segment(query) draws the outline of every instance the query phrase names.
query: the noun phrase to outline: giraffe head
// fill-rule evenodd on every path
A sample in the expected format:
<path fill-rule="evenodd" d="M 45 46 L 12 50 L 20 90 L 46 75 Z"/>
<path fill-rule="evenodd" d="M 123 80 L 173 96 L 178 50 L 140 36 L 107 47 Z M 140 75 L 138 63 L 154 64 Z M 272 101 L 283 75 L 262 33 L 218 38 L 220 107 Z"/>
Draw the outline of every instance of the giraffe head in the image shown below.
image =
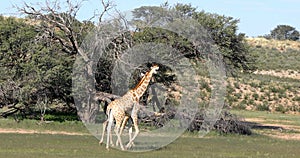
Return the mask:
<path fill-rule="evenodd" d="M 159 69 L 159 66 L 155 64 L 155 66 L 154 64 L 151 68 L 152 73 L 153 71 L 153 74 L 156 74 L 158 69 Z"/>

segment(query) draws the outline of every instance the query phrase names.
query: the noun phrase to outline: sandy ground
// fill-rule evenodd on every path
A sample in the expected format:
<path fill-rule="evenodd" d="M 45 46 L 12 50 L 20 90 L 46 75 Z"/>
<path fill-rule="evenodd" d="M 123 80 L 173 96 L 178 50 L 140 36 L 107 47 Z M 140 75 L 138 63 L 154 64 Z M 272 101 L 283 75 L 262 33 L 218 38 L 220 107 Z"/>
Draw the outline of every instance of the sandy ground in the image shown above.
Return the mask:
<path fill-rule="evenodd" d="M 55 134 L 66 135 L 87 135 L 89 134 L 79 133 L 72 132 L 58 131 L 47 131 L 49 130 L 43 131 L 32 130 L 24 129 L 13 129 L 7 128 L 3 129 L 5 128 L 0 128 L 0 133 L 9 133 L 24 134 L 50 134 L 57 135 Z"/>

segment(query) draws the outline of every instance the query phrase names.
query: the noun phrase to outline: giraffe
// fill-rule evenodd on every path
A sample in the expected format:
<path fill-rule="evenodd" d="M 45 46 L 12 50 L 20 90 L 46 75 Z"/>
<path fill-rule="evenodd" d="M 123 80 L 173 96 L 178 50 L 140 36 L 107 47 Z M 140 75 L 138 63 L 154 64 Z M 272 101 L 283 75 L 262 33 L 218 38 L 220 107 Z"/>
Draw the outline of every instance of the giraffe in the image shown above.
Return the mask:
<path fill-rule="evenodd" d="M 105 130 L 107 127 L 107 126 L 109 119 L 108 119 L 104 122 L 103 123 L 103 130 L 102 134 L 101 139 L 99 142 L 99 144 L 102 144 L 104 139 Z M 121 134 L 123 130 L 124 129 L 126 124 L 130 117 L 131 116 L 125 115 L 125 117 L 122 124 L 120 131 Z M 132 137 L 131 133 L 132 135 L 132 125 L 129 129 L 129 139 L 130 141 Z M 139 85 L 141 81 L 143 81 L 146 76 L 145 74 L 141 74 L 142 78 L 138 84 Z M 110 135 L 110 140 L 111 146 L 115 146 L 114 145 L 112 141 L 112 135 Z M 109 107 L 108 108 L 107 106 L 106 111 L 108 111 L 113 107 L 111 106 Z M 116 146 L 118 146 L 118 142 L 119 143 L 117 139 L 116 144 Z"/>
<path fill-rule="evenodd" d="M 120 143 L 120 146 L 123 151 L 125 149 L 124 148 L 120 137 L 128 119 L 131 117 L 134 125 L 135 131 L 135 133 L 133 137 L 131 137 L 132 129 L 129 130 L 129 141 L 127 145 L 126 144 L 126 148 L 130 148 L 133 144 L 134 139 L 136 138 L 139 132 L 138 123 L 138 109 L 139 109 L 138 105 L 140 97 L 143 95 L 147 88 L 154 73 L 155 75 L 156 73 L 159 68 L 158 64 L 151 67 L 151 68 L 134 88 L 129 90 L 126 94 L 119 98 L 111 102 L 108 106 L 106 112 L 106 116 L 107 114 L 108 118 L 103 124 L 103 130 L 102 137 L 99 143 L 101 144 L 103 141 L 104 134 L 106 127 L 107 129 L 107 141 L 106 148 L 109 149 L 109 143 L 110 141 L 112 145 L 113 144 L 111 138 L 112 138 L 111 133 L 111 129 L 114 118 L 116 121 L 116 125 L 114 131 L 116 133 L 117 137 L 117 142 L 116 144 Z"/>

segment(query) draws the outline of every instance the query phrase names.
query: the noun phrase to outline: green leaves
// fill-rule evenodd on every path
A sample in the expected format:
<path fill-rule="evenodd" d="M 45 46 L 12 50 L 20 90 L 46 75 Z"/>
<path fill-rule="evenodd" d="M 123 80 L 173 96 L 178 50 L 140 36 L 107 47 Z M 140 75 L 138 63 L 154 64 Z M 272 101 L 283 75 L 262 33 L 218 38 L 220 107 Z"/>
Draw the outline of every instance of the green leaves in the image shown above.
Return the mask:
<path fill-rule="evenodd" d="M 270 34 L 271 38 L 279 40 L 291 40 L 295 41 L 299 40 L 300 35 L 299 31 L 297 31 L 294 27 L 287 25 L 278 25 L 275 29 L 271 30 L 271 33 Z"/>
<path fill-rule="evenodd" d="M 142 7 L 138 8 L 133 11 L 134 19 L 136 19 L 132 22 L 136 25 L 139 31 L 135 35 L 135 39 L 136 41 L 169 43 L 170 44 L 177 49 L 186 48 L 185 53 L 187 48 L 191 52 L 195 52 L 191 43 L 184 39 L 173 33 L 156 28 L 146 28 L 154 23 L 163 15 L 166 17 L 165 15 L 175 13 L 175 12 L 180 13 L 188 18 L 192 18 L 199 22 L 207 31 L 217 46 L 224 57 L 224 60 L 229 74 L 239 71 L 250 71 L 255 69 L 254 58 L 248 51 L 248 47 L 244 41 L 245 35 L 241 33 L 237 33 L 239 20 L 232 17 L 227 17 L 227 16 L 209 13 L 202 11 L 198 11 L 193 7 L 189 4 L 178 4 L 170 8 L 166 7 Z M 170 16 L 170 20 L 176 20 L 176 16 Z M 198 57 L 202 55 L 198 55 Z"/>
<path fill-rule="evenodd" d="M 58 100 L 71 104 L 73 103 L 71 92 L 72 83 L 71 76 L 73 65 L 80 44 L 95 26 L 91 21 L 78 21 L 73 14 L 63 13 L 52 10 L 46 13 L 41 12 L 37 9 L 28 8 L 20 11 L 28 15 L 36 15 L 25 19 L 21 19 L 0 16 L 0 71 L 4 74 L 0 76 L 0 91 L 7 94 L 11 91 L 15 91 L 20 96 L 11 96 L 11 98 L 0 98 L 1 104 L 7 105 L 13 102 L 22 102 L 27 106 L 33 106 L 36 102 L 39 95 L 48 95 L 49 101 Z M 226 66 L 230 73 L 238 70 L 243 70 L 247 71 L 253 69 L 254 58 L 248 53 L 248 48 L 244 41 L 245 35 L 237 33 L 239 20 L 222 15 L 207 13 L 203 11 L 198 11 L 190 5 L 178 4 L 172 7 L 164 6 L 146 6 L 135 9 L 133 13 L 134 18 L 128 23 L 133 24 L 137 27 L 137 32 L 127 32 L 114 40 L 107 48 L 108 57 L 102 60 L 98 60 L 105 65 L 97 69 L 95 80 L 97 89 L 103 91 L 110 91 L 110 77 L 113 63 L 123 51 L 135 45 L 154 42 L 169 45 L 183 55 L 192 60 L 201 60 L 203 53 L 209 53 L 209 51 L 203 50 L 199 51 L 194 44 L 186 38 L 166 29 L 149 27 L 157 22 L 162 22 L 157 19 L 164 17 L 166 21 L 172 21 L 177 25 L 179 13 L 191 19 L 205 28 L 223 55 Z M 14 82 L 11 87 L 6 88 L 7 92 L 1 86 L 9 82 Z M 166 75 L 165 77 L 161 77 L 166 83 L 173 80 Z M 189 28 L 189 24 L 184 22 L 182 28 Z M 191 35 L 195 34 L 196 29 L 191 31 Z M 92 77 L 94 74 L 87 74 Z"/>
<path fill-rule="evenodd" d="M 0 30 L 1 28 L 0 37 L 0 62 L 1 60 L 0 68 L 1 72 L 0 81 L 0 89 L 5 95 L 12 91 L 13 95 L 8 95 L 0 96 L 0 100 L 2 105 L 17 104 L 22 104 L 28 109 L 34 108 L 34 106 L 41 95 L 49 97 L 50 102 L 55 99 L 61 100 L 65 102 L 71 102 L 71 79 L 72 65 L 75 57 L 63 52 L 61 46 L 55 43 L 49 44 L 42 40 L 36 40 L 37 35 L 38 33 L 28 19 L 18 19 L 10 17 L 6 18 L 0 16 Z M 13 84 L 7 84 L 9 83 L 15 83 Z"/>
<path fill-rule="evenodd" d="M 231 73 L 238 70 L 250 71 L 256 68 L 252 64 L 254 58 L 249 53 L 247 46 L 244 41 L 245 35 L 241 33 L 237 33 L 239 20 L 234 18 L 216 14 L 206 13 L 203 11 L 194 14 L 193 18 L 197 19 L 209 32 L 212 38 L 218 46 L 220 51 L 224 56 L 227 69 Z"/>

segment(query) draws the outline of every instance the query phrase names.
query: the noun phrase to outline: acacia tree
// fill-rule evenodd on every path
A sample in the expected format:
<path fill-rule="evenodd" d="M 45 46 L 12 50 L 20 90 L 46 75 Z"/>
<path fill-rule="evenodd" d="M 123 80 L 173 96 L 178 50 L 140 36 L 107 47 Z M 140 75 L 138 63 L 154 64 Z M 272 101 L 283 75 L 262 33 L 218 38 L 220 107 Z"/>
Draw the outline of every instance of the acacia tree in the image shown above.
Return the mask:
<path fill-rule="evenodd" d="M 225 64 L 229 74 L 233 74 L 237 70 L 250 71 L 255 69 L 254 61 L 254 57 L 251 56 L 249 52 L 246 44 L 244 41 L 245 35 L 241 33 L 237 33 L 239 20 L 234 18 L 220 15 L 216 14 L 207 13 L 203 11 L 198 12 L 195 8 L 190 5 L 182 4 L 178 4 L 173 7 L 169 7 L 166 3 L 166 5 L 158 7 L 148 6 L 141 7 L 134 10 L 133 14 L 136 20 L 132 21 L 135 23 L 139 30 L 146 30 L 143 27 L 156 22 L 160 17 L 162 15 L 169 16 L 165 15 L 173 12 L 178 12 L 187 17 L 192 18 L 199 22 L 199 24 L 203 26 L 210 35 L 224 57 Z M 188 43 L 184 43 L 180 42 L 182 47 L 179 49 L 185 48 L 184 52 L 190 51 L 194 51 L 192 46 Z M 169 43 L 180 43 L 177 38 L 173 39 L 170 37 L 174 36 L 170 34 L 167 38 Z M 199 52 L 193 52 L 198 57 L 204 56 Z M 174 20 L 176 17 L 176 15 L 170 15 L 170 20 Z M 163 40 L 164 36 L 163 38 L 157 40 Z M 147 30 L 145 31 L 152 32 Z M 152 31 L 154 34 L 156 33 Z"/>
<path fill-rule="evenodd" d="M 299 40 L 300 35 L 299 31 L 297 31 L 294 27 L 287 25 L 278 25 L 277 27 L 272 30 L 270 34 L 271 38 L 279 40 L 290 40 L 295 41 Z"/>
<path fill-rule="evenodd" d="M 215 43 L 219 48 L 221 52 L 224 57 L 225 64 L 229 74 L 234 74 L 235 70 L 244 71 L 251 71 L 255 69 L 254 61 L 255 61 L 254 57 L 249 54 L 248 48 L 245 41 L 245 34 L 241 33 L 237 33 L 239 20 L 234 18 L 223 15 L 214 14 L 203 11 L 198 12 L 195 8 L 190 5 L 181 4 L 177 4 L 174 9 L 198 21 L 210 34 Z"/>
<path fill-rule="evenodd" d="M 21 78 L 25 77 L 22 73 L 24 70 L 24 65 L 30 60 L 30 56 L 26 53 L 31 49 L 32 38 L 38 33 L 30 25 L 26 24 L 24 20 L 11 17 L 6 17 L 0 16 L 0 31 L 1 29 L 0 38 L 0 69 L 1 73 L 0 80 L 0 107 L 6 106 L 10 109 L 0 115 L 2 116 L 6 116 L 14 113 L 23 110 L 28 103 L 28 101 L 24 95 L 20 94 L 26 91 L 23 85 L 27 82 Z"/>
<path fill-rule="evenodd" d="M 112 99 L 120 96 L 110 94 L 110 79 L 111 65 L 118 57 L 123 50 L 129 48 L 132 44 L 131 34 L 127 32 L 123 34 L 119 34 L 116 38 L 111 40 L 107 47 L 107 51 L 99 61 L 95 60 L 97 57 L 98 50 L 94 51 L 86 51 L 84 47 L 91 47 L 97 49 L 97 41 L 92 41 L 93 45 L 80 44 L 86 36 L 94 36 L 93 33 L 89 34 L 91 30 L 93 30 L 94 25 L 88 21 L 81 22 L 76 19 L 77 14 L 83 1 L 78 3 L 73 3 L 68 0 L 63 4 L 56 1 L 48 1 L 43 5 L 30 5 L 25 3 L 23 7 L 18 7 L 19 11 L 27 15 L 36 24 L 34 25 L 38 31 L 38 35 L 35 39 L 50 48 L 54 47 L 58 51 L 62 52 L 67 56 L 74 57 L 71 59 L 81 62 L 73 64 L 75 68 L 80 67 L 80 72 L 75 75 L 75 79 L 79 80 L 83 78 L 84 82 L 80 83 L 74 87 L 73 91 L 77 98 L 82 102 L 76 105 L 78 114 L 83 121 L 90 122 L 95 122 L 96 114 L 99 110 L 99 106 L 96 100 L 102 100 L 108 102 Z M 105 13 L 112 9 L 113 5 L 111 1 L 106 1 L 102 0 L 103 11 L 99 15 L 99 22 L 103 24 L 102 19 Z M 100 26 L 101 30 L 116 31 L 111 28 L 104 28 L 110 26 L 110 24 L 106 25 L 105 24 Z M 99 66 L 96 64 L 100 62 L 102 63 L 106 62 L 106 64 Z M 126 21 L 121 15 L 119 20 L 122 20 Z M 94 86 L 100 91 L 96 92 Z M 62 94 L 62 96 L 67 96 L 70 94 Z M 54 81 L 52 84 L 57 85 Z M 72 88 L 70 84 L 68 88 Z M 89 38 L 94 39 L 94 37 Z"/>
<path fill-rule="evenodd" d="M 193 45 L 184 39 L 180 38 L 175 34 L 160 29 L 142 28 L 141 26 L 152 22 L 162 14 L 168 14 L 168 11 L 165 11 L 166 6 L 158 7 L 144 7 L 134 10 L 134 14 L 137 20 L 130 22 L 135 22 L 139 28 L 136 33 L 127 32 L 119 35 L 108 44 L 107 51 L 100 60 L 106 66 L 96 67 L 99 61 L 95 61 L 96 51 L 84 51 L 80 45 L 83 39 L 94 26 L 90 21 L 79 22 L 76 18 L 82 2 L 76 3 L 66 0 L 65 4 L 58 1 L 46 1 L 44 5 L 30 5 L 25 3 L 23 7 L 18 8 L 20 12 L 28 16 L 38 32 L 35 41 L 42 45 L 41 49 L 51 49 L 43 52 L 48 53 L 52 51 L 61 53 L 66 57 L 70 57 L 71 63 L 75 61 L 75 57 L 83 61 L 77 66 L 81 66 L 84 73 L 78 74 L 78 77 L 86 78 L 87 82 L 95 84 L 82 83 L 78 85 L 84 93 L 89 95 L 76 96 L 82 98 L 82 103 L 78 109 L 78 113 L 82 120 L 89 122 L 94 122 L 98 111 L 99 107 L 95 99 L 108 100 L 118 97 L 109 93 L 108 89 L 110 81 L 110 75 L 111 65 L 119 56 L 122 51 L 131 47 L 134 43 L 151 41 L 166 42 L 184 52 L 192 52 L 197 55 L 200 53 L 193 51 Z M 220 45 L 228 62 L 227 65 L 247 70 L 249 69 L 249 61 L 246 57 L 246 52 L 244 44 L 242 42 L 244 36 L 236 34 L 238 20 L 213 14 L 209 14 L 202 12 L 196 12 L 194 8 L 188 5 L 182 6 L 178 5 L 174 9 L 192 18 L 194 18 L 206 27 L 212 34 L 217 45 Z M 113 6 L 111 2 L 102 0 L 103 11 L 99 15 L 99 22 L 102 22 L 103 15 L 110 10 Z M 109 25 L 101 25 L 102 30 L 115 31 L 105 27 L 116 25 L 116 23 Z M 60 89 L 60 85 L 55 81 L 48 83 L 56 86 Z M 69 96 L 69 93 L 58 93 L 63 96 Z M 94 90 L 96 84 L 96 89 L 102 91 L 96 93 Z M 120 16 L 120 20 L 128 21 Z M 55 90 L 50 93 L 57 93 Z M 35 60 L 39 61 L 38 56 Z M 173 7 L 168 10 L 172 11 Z M 40 76 L 46 75 L 42 73 Z M 94 43 L 96 46 L 98 43 Z"/>
<path fill-rule="evenodd" d="M 85 52 L 80 48 L 80 44 L 84 38 L 94 26 L 89 20 L 81 22 L 76 19 L 78 11 L 79 11 L 81 6 L 84 1 L 81 1 L 74 3 L 69 0 L 66 0 L 63 4 L 58 1 L 50 1 L 46 0 L 44 4 L 32 5 L 26 3 L 21 7 L 17 7 L 20 12 L 28 16 L 31 21 L 35 23 L 35 26 L 38 31 L 38 36 L 36 36 L 36 40 L 45 45 L 58 47 L 59 51 L 65 52 L 65 55 L 73 57 L 73 63 L 76 56 L 84 61 L 84 65 L 81 65 L 85 71 L 87 76 L 85 77 L 91 79 L 90 83 L 95 83 L 94 73 L 93 70 L 95 66 L 95 61 L 91 59 L 94 55 L 93 52 Z M 92 89 L 91 85 L 87 85 L 83 88 L 90 96 L 86 98 L 85 102 L 89 105 L 87 108 L 79 108 L 78 115 L 84 120 L 88 122 L 95 122 L 95 115 L 93 113 L 97 112 L 99 107 L 95 101 L 94 97 L 95 93 Z M 101 21 L 105 13 L 109 11 L 113 6 L 111 1 L 106 1 L 102 0 L 103 10 L 99 16 L 99 21 Z M 97 94 L 100 98 L 102 97 L 107 98 L 111 97 L 110 95 L 103 93 Z M 92 18 L 96 17 L 98 15 L 94 15 Z M 72 68 L 70 64 L 68 68 Z M 68 87 L 71 88 L 71 85 Z"/>
<path fill-rule="evenodd" d="M 3 73 L 0 78 L 0 105 L 8 107 L 10 109 L 0 114 L 3 116 L 7 116 L 20 111 L 25 114 L 36 116 L 37 107 L 38 100 L 48 98 L 50 102 L 54 100 L 65 105 L 71 105 L 68 103 L 72 103 L 72 99 L 70 95 L 71 91 L 71 76 L 72 64 L 74 60 L 73 57 L 65 53 L 63 53 L 60 45 L 49 41 L 41 37 L 40 33 L 31 19 L 19 19 L 11 17 L 6 18 L 1 18 L 0 23 L 1 32 L 0 47 L 0 70 Z"/>

